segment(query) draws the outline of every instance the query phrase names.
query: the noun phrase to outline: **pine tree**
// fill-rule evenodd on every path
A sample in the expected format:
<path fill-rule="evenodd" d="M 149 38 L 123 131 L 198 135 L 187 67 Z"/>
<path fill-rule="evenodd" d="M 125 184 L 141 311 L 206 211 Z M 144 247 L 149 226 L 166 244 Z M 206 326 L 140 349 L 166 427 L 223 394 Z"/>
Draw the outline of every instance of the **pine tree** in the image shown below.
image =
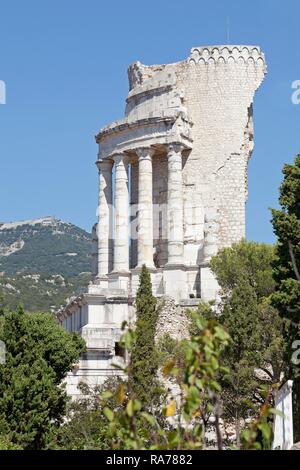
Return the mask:
<path fill-rule="evenodd" d="M 294 428 L 295 439 L 300 440 L 300 395 L 300 366 L 297 360 L 294 360 L 294 355 L 299 347 L 297 342 L 300 338 L 300 154 L 296 156 L 295 163 L 284 165 L 283 170 L 284 179 L 280 187 L 280 191 L 279 202 L 282 209 L 278 210 L 272 209 L 272 222 L 275 233 L 278 239 L 276 254 L 277 256 L 274 263 L 274 276 L 277 283 L 276 291 L 272 297 L 273 303 L 278 309 L 285 322 L 285 334 L 286 344 L 285 357 L 288 368 L 288 378 L 294 380 L 293 391 Z"/>
<path fill-rule="evenodd" d="M 277 256 L 274 265 L 274 275 L 277 282 L 276 292 L 273 296 L 273 301 L 283 317 L 287 319 L 288 345 L 287 356 L 290 363 L 293 352 L 292 345 L 294 340 L 299 339 L 300 331 L 300 154 L 296 157 L 294 165 L 285 165 L 283 169 L 284 179 L 280 188 L 280 193 L 279 202 L 281 206 L 281 210 L 272 210 L 272 222 L 274 231 L 278 238 L 277 248 L 276 252 Z M 300 374 L 299 366 L 292 372 Z"/>
<path fill-rule="evenodd" d="M 271 296 L 275 288 L 275 284 L 272 274 L 272 263 L 274 259 L 274 248 L 265 244 L 243 241 L 223 249 L 211 260 L 211 267 L 223 291 L 222 303 L 220 307 L 220 320 L 226 328 L 232 340 L 225 352 L 224 362 L 231 371 L 223 382 L 223 401 L 225 414 L 235 420 L 237 435 L 237 443 L 239 447 L 240 422 L 241 418 L 247 418 L 252 412 L 252 406 L 248 405 L 255 400 L 257 407 L 261 399 L 257 389 L 266 382 L 270 384 L 278 383 L 284 367 L 283 355 L 284 341 L 282 333 L 283 325 L 278 312 L 271 304 Z M 260 370 L 260 375 L 256 372 Z"/>
<path fill-rule="evenodd" d="M 11 445 L 25 449 L 34 450 L 46 448 L 62 421 L 68 399 L 65 391 L 61 384 L 67 373 L 71 368 L 72 363 L 78 359 L 80 354 L 85 348 L 84 342 L 77 334 L 70 334 L 58 325 L 53 315 L 44 313 L 26 313 L 20 308 L 16 311 L 12 312 L 0 309 L 0 339 L 4 342 L 6 349 L 5 363 L 0 365 L 0 446 L 7 441 Z"/>
<path fill-rule="evenodd" d="M 250 413 L 249 404 L 258 386 L 259 382 L 255 376 L 255 366 L 259 365 L 260 359 L 256 356 L 260 348 L 259 319 L 257 297 L 253 288 L 245 283 L 238 286 L 233 289 L 230 299 L 225 303 L 222 315 L 221 320 L 231 337 L 231 341 L 224 355 L 224 363 L 230 370 L 230 372 L 223 381 L 223 399 L 225 415 L 234 420 L 235 424 L 238 449 L 240 446 L 240 424 L 241 418 L 248 418 Z"/>
<path fill-rule="evenodd" d="M 129 374 L 129 380 L 133 393 L 141 402 L 144 409 L 150 409 L 156 401 L 159 387 L 157 378 L 158 360 L 155 344 L 155 336 L 158 313 L 157 302 L 152 293 L 151 275 L 144 264 L 140 275 L 140 280 L 136 298 L 136 321 L 135 340 L 131 354 L 131 360 Z"/>

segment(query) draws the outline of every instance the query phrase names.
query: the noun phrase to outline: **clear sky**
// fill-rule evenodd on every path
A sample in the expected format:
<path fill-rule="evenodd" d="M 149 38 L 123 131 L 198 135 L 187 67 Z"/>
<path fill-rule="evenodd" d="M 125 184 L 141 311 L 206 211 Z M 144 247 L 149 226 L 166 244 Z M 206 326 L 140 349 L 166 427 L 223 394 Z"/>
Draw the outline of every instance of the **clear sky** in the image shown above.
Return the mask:
<path fill-rule="evenodd" d="M 299 0 L 148 0 L 116 0 L 112 1 L 92 0 L 0 0 L 0 80 L 5 81 L 7 88 L 7 104 L 0 107 L 0 221 L 8 221 L 52 215 L 90 230 L 96 218 L 97 186 L 97 172 L 94 164 L 97 152 L 94 136 L 103 125 L 123 116 L 125 99 L 128 91 L 126 66 L 137 59 L 146 64 L 174 62 L 186 58 L 192 46 L 227 43 L 227 22 L 231 44 L 259 44 L 265 52 L 268 65 L 268 76 L 256 96 L 254 105 L 255 149 L 249 167 L 249 197 L 247 205 L 247 238 L 270 243 L 274 240 L 268 208 L 276 205 L 283 163 L 292 161 L 296 153 L 300 151 L 300 105 L 291 104 L 292 82 L 300 79 Z"/>

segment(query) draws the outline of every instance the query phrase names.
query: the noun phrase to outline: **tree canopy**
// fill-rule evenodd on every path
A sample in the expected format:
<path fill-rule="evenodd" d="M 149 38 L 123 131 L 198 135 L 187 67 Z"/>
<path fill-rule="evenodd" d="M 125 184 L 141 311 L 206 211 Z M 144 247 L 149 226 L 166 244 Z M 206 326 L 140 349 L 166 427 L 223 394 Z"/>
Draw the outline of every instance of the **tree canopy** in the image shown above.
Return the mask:
<path fill-rule="evenodd" d="M 155 347 L 155 340 L 156 326 L 158 315 L 158 311 L 156 298 L 152 295 L 152 287 L 150 274 L 145 265 L 143 265 L 140 277 L 140 281 L 136 299 L 136 323 L 135 338 L 131 354 L 131 359 L 129 373 L 129 378 L 134 395 L 139 398 L 145 408 L 151 407 L 153 403 L 155 395 L 155 390 L 159 386 L 157 378 L 158 362 L 157 353 Z"/>
<path fill-rule="evenodd" d="M 63 420 L 66 404 L 68 400 L 64 387 L 61 383 L 74 362 L 78 360 L 80 353 L 85 349 L 85 342 L 76 334 L 70 334 L 58 325 L 53 315 L 42 313 L 26 313 L 20 308 L 16 311 L 0 310 L 0 338 L 6 346 L 6 360 L 4 364 L 0 364 L 0 435 L 7 435 L 12 444 L 17 445 L 24 449 L 42 449 L 47 447 L 53 433 Z"/>
<path fill-rule="evenodd" d="M 299 333 L 300 327 L 300 154 L 296 157 L 294 165 L 288 164 L 284 166 L 283 171 L 284 178 L 280 188 L 280 192 L 279 201 L 281 208 L 272 210 L 272 222 L 275 233 L 278 239 L 276 250 L 276 257 L 274 263 L 274 277 L 277 283 L 276 291 L 273 296 L 273 303 L 280 311 L 282 316 L 290 321 L 290 346 L 289 355 L 292 355 L 291 347 L 293 341 Z"/>
<path fill-rule="evenodd" d="M 267 245 L 243 240 L 238 243 L 223 249 L 211 260 L 211 268 L 217 279 L 222 290 L 221 295 L 221 302 L 218 309 L 218 315 L 221 322 L 229 333 L 231 340 L 225 352 L 224 360 L 231 372 L 222 380 L 223 386 L 223 400 L 225 411 L 228 417 L 234 419 L 236 424 L 237 443 L 239 446 L 240 422 L 241 418 L 246 418 L 253 414 L 261 401 L 259 389 L 262 384 L 268 383 L 272 384 L 279 383 L 281 374 L 284 369 L 283 353 L 284 345 L 282 321 L 277 310 L 271 304 L 271 296 L 276 288 L 272 273 L 272 264 L 274 260 L 274 247 Z"/>

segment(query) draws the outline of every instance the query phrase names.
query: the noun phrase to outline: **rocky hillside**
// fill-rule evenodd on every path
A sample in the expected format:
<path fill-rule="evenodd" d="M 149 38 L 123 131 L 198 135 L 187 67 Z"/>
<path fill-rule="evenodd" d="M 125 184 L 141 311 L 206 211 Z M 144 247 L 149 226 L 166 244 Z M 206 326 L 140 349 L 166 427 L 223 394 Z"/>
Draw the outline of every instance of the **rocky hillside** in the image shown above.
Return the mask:
<path fill-rule="evenodd" d="M 0 224 L 0 294 L 4 295 L 6 303 L 14 308 L 21 303 L 29 310 L 55 310 L 64 304 L 70 296 L 84 290 L 90 278 L 90 266 L 91 234 L 74 225 L 66 223 L 53 217 L 44 218 L 19 222 Z"/>

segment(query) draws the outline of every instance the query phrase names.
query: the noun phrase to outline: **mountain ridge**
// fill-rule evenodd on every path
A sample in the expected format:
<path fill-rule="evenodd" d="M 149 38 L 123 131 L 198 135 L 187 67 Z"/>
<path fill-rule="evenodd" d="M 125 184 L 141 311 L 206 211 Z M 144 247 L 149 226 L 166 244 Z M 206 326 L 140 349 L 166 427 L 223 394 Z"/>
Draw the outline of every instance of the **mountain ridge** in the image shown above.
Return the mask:
<path fill-rule="evenodd" d="M 73 296 L 85 289 L 90 279 L 90 258 L 92 238 L 90 233 L 71 223 L 65 222 L 53 216 L 46 216 L 41 218 L 10 222 L 0 222 L 0 293 L 5 299 L 5 303 L 13 309 L 21 302 L 27 310 L 49 310 L 54 311 L 62 306 Z"/>
<path fill-rule="evenodd" d="M 41 273 L 62 274 L 68 276 L 75 276 L 82 272 L 90 272 L 91 234 L 73 224 L 65 222 L 52 216 L 41 218 L 0 224 L 0 272 L 11 275 L 23 272 L 34 273 Z"/>
<path fill-rule="evenodd" d="M 25 225 L 31 225 L 52 223 L 52 222 L 56 221 L 63 222 L 59 219 L 54 216 L 45 216 L 35 219 L 26 219 L 13 222 L 1 222 L 0 220 L 0 230 L 5 230 L 18 227 L 18 226 Z"/>

